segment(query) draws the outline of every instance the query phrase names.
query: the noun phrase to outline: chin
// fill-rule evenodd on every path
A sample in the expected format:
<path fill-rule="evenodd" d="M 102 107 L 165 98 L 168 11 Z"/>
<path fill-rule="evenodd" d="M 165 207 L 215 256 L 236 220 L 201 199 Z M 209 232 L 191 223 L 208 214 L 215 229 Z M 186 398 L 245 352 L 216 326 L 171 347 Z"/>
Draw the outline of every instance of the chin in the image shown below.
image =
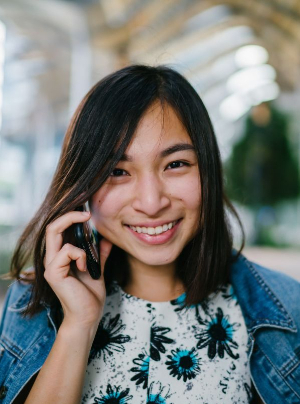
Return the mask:
<path fill-rule="evenodd" d="M 144 257 L 133 257 L 136 259 L 142 262 L 143 264 L 151 266 L 162 266 L 171 264 L 175 262 L 177 258 L 177 256 L 171 257 L 168 259 L 160 257 L 154 258 L 156 257 L 153 257 L 154 254 L 148 259 Z"/>

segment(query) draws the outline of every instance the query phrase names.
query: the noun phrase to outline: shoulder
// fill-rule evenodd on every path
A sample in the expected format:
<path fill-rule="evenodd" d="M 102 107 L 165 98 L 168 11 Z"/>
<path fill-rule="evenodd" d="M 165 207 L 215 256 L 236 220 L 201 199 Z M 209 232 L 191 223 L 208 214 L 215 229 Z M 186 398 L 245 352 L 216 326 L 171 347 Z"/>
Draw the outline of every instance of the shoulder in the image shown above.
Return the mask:
<path fill-rule="evenodd" d="M 300 288 L 300 282 L 297 280 L 282 272 L 269 268 L 248 260 L 245 256 L 241 255 L 231 266 L 231 280 L 236 288 L 240 290 L 240 295 L 246 295 L 246 300 L 253 299 L 254 295 L 256 299 L 260 299 L 261 302 L 267 299 L 275 303 L 274 308 L 280 304 L 293 316 L 298 324 L 300 324 L 300 308 L 299 304 Z"/>
<path fill-rule="evenodd" d="M 35 278 L 35 272 L 32 267 L 28 269 L 21 273 L 19 279 L 14 281 L 9 285 L 8 290 L 6 296 L 4 307 L 4 312 L 9 307 L 13 306 L 19 308 L 23 307 L 28 304 L 31 296 L 32 289 L 32 285 L 31 281 Z"/>
<path fill-rule="evenodd" d="M 19 279 L 17 279 L 13 280 L 11 284 L 9 285 L 8 290 L 6 296 L 6 302 L 8 299 L 11 303 L 12 300 L 18 299 L 23 293 L 24 295 L 25 291 L 28 296 L 30 291 L 31 294 L 32 286 L 32 282 L 35 278 L 35 271 L 33 267 L 29 267 L 20 273 Z"/>
<path fill-rule="evenodd" d="M 5 298 L 1 317 L 0 334 L 4 332 L 7 327 L 12 325 L 11 322 L 16 317 L 16 313 L 21 314 L 22 310 L 25 309 L 29 302 L 31 297 L 32 285 L 27 282 L 19 281 L 21 280 L 16 280 L 9 286 Z"/>
<path fill-rule="evenodd" d="M 8 290 L 6 294 L 3 311 L 3 316 L 5 316 L 7 310 L 9 309 L 11 310 L 25 308 L 26 304 L 28 304 L 31 296 L 32 288 L 32 284 L 18 280 L 9 285 Z"/>
<path fill-rule="evenodd" d="M 282 301 L 289 305 L 289 306 L 294 307 L 299 311 L 300 307 L 299 305 L 300 287 L 300 282 L 294 278 L 280 271 L 265 267 L 254 262 L 248 261 L 255 269 L 260 276 L 264 281 L 270 288 L 280 299 Z"/>
<path fill-rule="evenodd" d="M 300 282 L 296 279 L 288 275 L 283 272 L 267 267 L 261 265 L 255 262 L 248 260 L 245 256 L 241 254 L 232 264 L 231 269 L 231 276 L 238 279 L 242 281 L 245 279 L 249 282 L 253 277 L 260 285 L 264 280 L 268 284 L 275 290 L 281 294 L 291 287 L 293 290 L 300 291 Z"/>
<path fill-rule="evenodd" d="M 300 282 L 296 279 L 279 270 L 275 270 L 271 268 L 263 266 L 255 262 L 248 260 L 245 256 L 241 255 L 238 262 L 240 262 L 250 270 L 254 276 L 257 275 L 263 280 L 271 286 L 274 290 L 281 294 L 285 292 L 290 288 L 294 289 L 299 292 L 300 288 Z"/>
<path fill-rule="evenodd" d="M 28 324 L 30 323 L 29 318 L 25 319 L 23 315 L 24 310 L 25 310 L 30 302 L 32 294 L 33 286 L 31 281 L 34 277 L 34 272 L 31 267 L 21 274 L 20 279 L 13 281 L 9 286 L 5 298 L 2 312 L 0 328 L 0 334 L 6 334 L 8 330 L 17 330 L 20 324 L 24 324 L 27 319 Z M 39 316 L 35 316 L 36 318 Z"/>

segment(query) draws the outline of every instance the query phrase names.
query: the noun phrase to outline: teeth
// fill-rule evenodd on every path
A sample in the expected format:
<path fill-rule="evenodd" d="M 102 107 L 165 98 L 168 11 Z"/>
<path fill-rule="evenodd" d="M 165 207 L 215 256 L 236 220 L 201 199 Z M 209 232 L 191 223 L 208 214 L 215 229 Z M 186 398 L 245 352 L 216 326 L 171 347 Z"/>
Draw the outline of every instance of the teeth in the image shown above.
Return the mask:
<path fill-rule="evenodd" d="M 165 224 L 162 226 L 158 226 L 154 228 L 152 227 L 147 228 L 145 227 L 133 226 L 129 226 L 130 228 L 136 232 L 141 233 L 152 235 L 157 235 L 162 233 L 172 228 L 177 222 L 178 221 L 173 221 L 175 222 L 170 222 L 169 224 Z"/>
<path fill-rule="evenodd" d="M 155 234 L 159 234 L 162 233 L 163 229 L 162 226 L 159 226 L 155 228 Z"/>

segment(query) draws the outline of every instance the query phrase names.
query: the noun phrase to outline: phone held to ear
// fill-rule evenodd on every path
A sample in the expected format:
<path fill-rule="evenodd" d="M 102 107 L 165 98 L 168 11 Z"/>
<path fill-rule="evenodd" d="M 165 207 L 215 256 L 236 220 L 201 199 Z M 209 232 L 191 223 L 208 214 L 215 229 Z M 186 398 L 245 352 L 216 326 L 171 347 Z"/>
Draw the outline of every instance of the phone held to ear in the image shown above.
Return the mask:
<path fill-rule="evenodd" d="M 99 248 L 99 243 L 102 236 L 93 227 L 90 219 L 83 223 L 74 223 L 74 231 L 76 242 L 76 246 L 84 250 L 86 254 L 87 266 L 88 271 L 93 279 L 99 279 L 101 275 L 100 257 Z M 88 201 L 85 204 L 76 208 L 75 210 L 82 211 L 89 211 Z"/>

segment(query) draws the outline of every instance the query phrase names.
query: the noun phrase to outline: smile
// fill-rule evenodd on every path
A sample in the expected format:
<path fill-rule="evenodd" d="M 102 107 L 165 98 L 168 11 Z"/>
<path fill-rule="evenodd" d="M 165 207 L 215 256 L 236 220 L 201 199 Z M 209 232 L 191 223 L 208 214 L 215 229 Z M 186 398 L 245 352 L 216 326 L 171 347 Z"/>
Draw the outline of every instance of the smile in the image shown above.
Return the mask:
<path fill-rule="evenodd" d="M 164 244 L 172 240 L 176 233 L 182 221 L 182 217 L 181 219 L 171 222 L 161 225 L 163 226 L 152 227 L 136 226 L 126 225 L 128 230 L 134 237 L 138 239 L 143 243 L 150 245 L 155 245 Z"/>
<path fill-rule="evenodd" d="M 157 235 L 165 232 L 171 229 L 176 225 L 179 220 L 177 220 L 172 222 L 162 225 L 164 226 L 150 227 L 145 227 L 133 226 L 129 225 L 130 229 L 138 233 L 141 233 L 151 235 Z"/>

